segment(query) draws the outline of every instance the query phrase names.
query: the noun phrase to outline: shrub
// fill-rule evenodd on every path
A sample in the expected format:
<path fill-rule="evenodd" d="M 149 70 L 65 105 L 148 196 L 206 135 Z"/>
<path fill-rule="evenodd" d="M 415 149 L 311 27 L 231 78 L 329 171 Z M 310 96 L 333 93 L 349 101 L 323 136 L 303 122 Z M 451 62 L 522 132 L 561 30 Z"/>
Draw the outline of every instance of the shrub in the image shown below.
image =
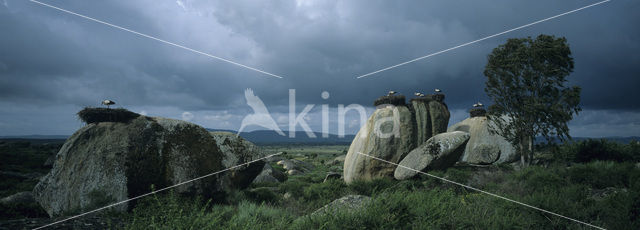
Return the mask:
<path fill-rule="evenodd" d="M 586 184 L 598 189 L 602 189 L 608 187 L 631 187 L 631 179 L 634 171 L 638 171 L 632 163 L 617 163 L 609 161 L 596 161 L 590 163 L 577 165 L 568 169 L 568 174 L 571 181 L 575 183 Z"/>
<path fill-rule="evenodd" d="M 607 161 L 607 160 L 620 162 L 633 160 L 633 158 L 625 149 L 621 144 L 609 141 L 602 139 L 597 140 L 595 139 L 591 139 L 579 142 L 575 144 L 575 160 L 578 162 L 588 162 L 596 160 Z"/>
<path fill-rule="evenodd" d="M 125 123 L 136 118 L 141 115 L 127 110 L 123 108 L 112 109 L 108 108 L 97 108 L 87 107 L 77 113 L 78 117 L 83 121 L 88 124 L 102 122 L 120 122 Z"/>
<path fill-rule="evenodd" d="M 535 191 L 539 189 L 550 188 L 559 188 L 563 186 L 566 186 L 567 182 L 562 176 L 563 172 L 559 171 L 563 169 L 548 169 L 538 166 L 531 166 L 519 171 L 515 172 L 512 177 L 512 181 L 524 183 L 527 190 Z"/>

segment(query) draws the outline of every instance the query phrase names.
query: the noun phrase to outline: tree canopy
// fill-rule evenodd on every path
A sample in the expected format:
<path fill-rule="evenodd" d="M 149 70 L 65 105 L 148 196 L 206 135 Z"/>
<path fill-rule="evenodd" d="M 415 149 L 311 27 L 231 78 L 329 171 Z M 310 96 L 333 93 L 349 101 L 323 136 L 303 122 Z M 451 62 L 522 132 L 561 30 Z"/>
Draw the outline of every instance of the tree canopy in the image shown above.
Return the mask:
<path fill-rule="evenodd" d="M 574 68 L 574 63 L 568 43 L 565 37 L 558 38 L 548 35 L 539 35 L 535 40 L 530 37 L 509 39 L 503 44 L 494 49 L 488 56 L 488 62 L 483 73 L 487 78 L 485 91 L 494 103 L 488 109 L 488 117 L 491 122 L 490 131 L 504 137 L 514 145 L 520 151 L 523 164 L 533 158 L 533 141 L 536 136 L 544 136 L 549 142 L 553 137 L 562 140 L 570 139 L 569 130 L 567 123 L 581 110 L 579 106 L 581 88 L 576 86 L 566 86 L 567 78 Z"/>

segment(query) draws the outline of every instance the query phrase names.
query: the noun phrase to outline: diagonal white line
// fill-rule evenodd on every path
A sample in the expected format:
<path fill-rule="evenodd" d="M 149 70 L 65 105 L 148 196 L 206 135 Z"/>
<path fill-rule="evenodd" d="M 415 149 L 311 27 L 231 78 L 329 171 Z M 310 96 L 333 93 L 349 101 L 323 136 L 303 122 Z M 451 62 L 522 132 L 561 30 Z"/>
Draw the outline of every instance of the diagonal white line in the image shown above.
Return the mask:
<path fill-rule="evenodd" d="M 556 18 L 579 11 L 588 8 L 610 1 L 611 0 L 606 0 L 598 2 L 576 9 L 550 17 L 543 19 L 524 25 L 517 27 L 498 33 L 488 36 L 469 42 L 456 46 L 433 53 L 404 62 L 391 66 L 372 72 L 358 76 L 357 79 L 365 77 L 391 69 L 411 63 L 417 61 L 433 56 L 453 50 L 459 48 L 501 35 L 517 30 L 537 24 L 546 21 Z"/>
<path fill-rule="evenodd" d="M 144 37 L 148 38 L 167 44 L 190 51 L 196 53 L 222 61 L 242 67 L 248 69 L 268 75 L 274 77 L 278 78 L 282 78 L 281 76 L 274 74 L 252 67 L 242 64 L 220 57 L 216 56 L 200 51 L 181 45 L 158 38 L 126 28 L 96 19 L 77 13 L 48 4 L 35 0 L 29 0 L 32 2 L 54 9 L 77 16 L 96 22 L 115 28 L 135 34 Z"/>
<path fill-rule="evenodd" d="M 125 200 L 115 203 L 99 208 L 83 213 L 58 221 L 41 226 L 33 229 L 35 230 L 44 228 L 73 219 L 92 213 L 96 212 L 118 205 L 150 195 L 166 190 L 182 185 L 189 183 L 208 177 L 239 167 L 253 163 L 267 158 L 282 154 L 283 153 L 275 153 L 277 154 L 272 154 L 265 157 L 234 166 L 218 171 L 202 176 L 192 179 L 157 190 L 147 193 Z"/>
<path fill-rule="evenodd" d="M 595 228 L 605 230 L 604 228 L 597 226 L 581 221 L 568 217 L 543 209 L 530 205 L 514 200 L 505 197 L 489 192 L 484 191 L 464 184 L 449 180 L 445 178 L 439 177 L 425 172 L 401 165 L 376 157 L 366 154 L 359 152 L 357 153 L 374 159 L 400 167 L 438 179 L 457 185 L 479 192 L 496 197 L 502 199 L 518 204 L 540 211 L 554 215 L 563 218 L 582 224 Z"/>

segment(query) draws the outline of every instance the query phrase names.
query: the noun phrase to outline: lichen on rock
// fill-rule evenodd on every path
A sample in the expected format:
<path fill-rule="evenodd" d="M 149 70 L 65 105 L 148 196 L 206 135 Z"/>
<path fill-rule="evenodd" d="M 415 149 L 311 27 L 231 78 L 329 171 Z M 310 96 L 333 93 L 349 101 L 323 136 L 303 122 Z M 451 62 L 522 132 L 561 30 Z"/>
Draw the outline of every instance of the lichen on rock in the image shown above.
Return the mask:
<path fill-rule="evenodd" d="M 51 171 L 39 181 L 33 191 L 34 198 L 52 217 L 70 214 L 93 208 L 98 203 L 121 201 L 150 192 L 153 187 L 157 189 L 183 182 L 225 169 L 231 162 L 223 162 L 234 154 L 237 148 L 223 149 L 230 152 L 223 152 L 214 137 L 204 128 L 188 122 L 163 118 L 140 116 L 128 122 L 107 122 L 91 123 L 79 129 L 67 140 L 58 153 Z M 223 172 L 172 188 L 178 194 L 199 195 L 219 200 L 233 183 L 228 172 Z M 135 205 L 135 200 L 110 208 L 117 211 L 126 211 Z M 240 162 L 247 158 L 246 153 L 241 153 L 233 162 Z M 248 178 L 249 183 L 254 179 Z"/>

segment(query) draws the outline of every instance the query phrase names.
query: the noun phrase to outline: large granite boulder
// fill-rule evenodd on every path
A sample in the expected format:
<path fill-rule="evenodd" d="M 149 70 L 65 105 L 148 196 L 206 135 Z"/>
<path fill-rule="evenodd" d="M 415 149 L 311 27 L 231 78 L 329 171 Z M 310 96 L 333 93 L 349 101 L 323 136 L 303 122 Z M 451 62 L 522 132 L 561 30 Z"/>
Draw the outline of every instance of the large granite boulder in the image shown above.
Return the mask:
<path fill-rule="evenodd" d="M 287 175 L 284 173 L 278 170 L 273 168 L 270 164 L 265 164 L 260 174 L 257 175 L 253 181 L 253 183 L 277 183 L 285 181 L 287 179 Z"/>
<path fill-rule="evenodd" d="M 423 143 L 431 137 L 438 134 L 446 132 L 450 115 L 447 105 L 443 102 L 444 98 L 444 94 L 437 94 L 433 95 L 428 95 L 421 97 L 411 99 L 411 103 L 415 118 L 416 126 L 416 142 L 418 146 Z"/>
<path fill-rule="evenodd" d="M 399 164 L 394 173 L 394 177 L 399 180 L 410 178 L 418 174 L 418 171 L 426 171 L 436 169 L 444 169 L 454 165 L 463 153 L 464 145 L 469 139 L 469 134 L 461 131 L 453 131 L 455 132 L 444 133 L 436 135 L 431 138 L 426 142 L 417 148 L 411 151 Z"/>
<path fill-rule="evenodd" d="M 399 162 L 409 151 L 415 147 L 413 114 L 406 106 L 402 105 L 393 106 L 393 105 L 386 106 L 382 105 L 377 108 L 356 135 L 346 155 L 343 169 L 343 173 L 345 182 L 349 183 L 356 180 L 370 180 L 374 178 L 392 176 L 396 166 L 358 153 L 361 153 L 393 162 Z"/>
<path fill-rule="evenodd" d="M 488 164 L 510 162 L 516 161 L 518 157 L 516 150 L 507 140 L 500 136 L 489 132 L 489 122 L 486 116 L 475 116 L 464 120 L 449 127 L 447 132 L 458 131 L 462 131 L 470 133 L 470 137 L 460 161 L 463 162 L 473 164 Z"/>
<path fill-rule="evenodd" d="M 430 117 L 429 106 L 429 102 L 432 101 L 430 98 L 420 98 L 412 99 L 411 102 L 415 114 L 416 128 L 416 144 L 419 145 L 423 143 L 429 139 L 433 134 L 432 123 Z"/>
<path fill-rule="evenodd" d="M 162 118 L 140 116 L 125 122 L 101 122 L 91 123 L 81 128 L 68 139 L 57 154 L 52 170 L 40 180 L 33 190 L 33 197 L 47 212 L 50 216 L 58 216 L 92 209 L 150 192 L 152 187 L 158 189 L 222 170 L 228 165 L 239 160 L 230 160 L 228 154 L 222 152 L 214 137 L 203 128 L 194 124 L 182 121 Z M 172 188 L 177 194 L 194 194 L 217 199 L 228 189 L 229 181 L 227 173 L 221 173 Z M 135 200 L 112 207 L 115 211 L 125 211 L 135 205 Z"/>
<path fill-rule="evenodd" d="M 227 172 L 228 176 L 224 182 L 228 184 L 229 187 L 240 189 L 245 188 L 250 185 L 255 178 L 262 172 L 266 162 L 262 160 L 256 161 L 257 160 L 266 157 L 266 154 L 257 146 L 234 133 L 228 132 L 209 132 L 214 138 L 217 145 L 221 152 L 224 156 L 222 162 L 224 168 L 233 168 Z M 255 161 L 255 162 L 237 167 L 233 167 L 250 161 Z"/>
<path fill-rule="evenodd" d="M 437 134 L 443 133 L 447 131 L 447 128 L 450 117 L 450 113 L 446 105 L 439 101 L 430 101 L 429 104 L 429 112 L 431 124 L 432 131 L 431 132 L 433 137 Z"/>
<path fill-rule="evenodd" d="M 379 158 L 390 162 L 397 163 L 412 150 L 425 142 L 434 135 L 445 132 L 447 127 L 450 114 L 446 105 L 443 101 L 444 94 L 436 94 L 411 99 L 409 104 L 404 104 L 404 96 L 385 96 L 378 99 L 373 103 L 377 108 L 357 134 L 352 142 L 344 162 L 343 173 L 345 182 L 349 183 L 355 180 L 369 180 L 382 177 L 392 177 L 396 166 L 371 157 Z"/>

